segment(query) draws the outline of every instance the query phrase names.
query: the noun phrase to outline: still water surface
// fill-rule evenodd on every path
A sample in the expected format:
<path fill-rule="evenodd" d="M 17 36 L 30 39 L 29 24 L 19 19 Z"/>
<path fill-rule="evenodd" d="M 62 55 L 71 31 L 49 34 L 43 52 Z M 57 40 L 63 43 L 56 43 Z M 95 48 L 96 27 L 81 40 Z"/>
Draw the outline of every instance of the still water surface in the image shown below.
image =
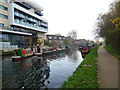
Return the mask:
<path fill-rule="evenodd" d="M 72 74 L 76 69 L 78 66 L 82 61 L 83 60 L 80 52 L 78 51 L 70 51 L 68 52 L 60 53 L 60 54 L 43 57 L 38 57 L 34 56 L 21 61 L 14 62 L 11 60 L 11 56 L 7 56 L 3 57 L 2 62 L 2 84 L 3 88 L 16 88 L 20 89 L 25 88 L 60 88 L 64 82 L 64 81 L 68 80 L 68 77 L 72 75 Z"/>

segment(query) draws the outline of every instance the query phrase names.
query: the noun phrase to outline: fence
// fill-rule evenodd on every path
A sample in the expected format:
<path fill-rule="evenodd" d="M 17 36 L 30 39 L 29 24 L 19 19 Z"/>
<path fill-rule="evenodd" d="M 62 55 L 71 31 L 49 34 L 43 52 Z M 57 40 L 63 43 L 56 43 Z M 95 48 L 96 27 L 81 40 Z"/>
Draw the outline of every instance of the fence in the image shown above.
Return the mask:
<path fill-rule="evenodd" d="M 2 50 L 4 52 L 8 51 L 12 51 L 18 49 L 18 45 L 10 45 L 9 41 L 8 43 L 0 43 L 0 50 Z"/>

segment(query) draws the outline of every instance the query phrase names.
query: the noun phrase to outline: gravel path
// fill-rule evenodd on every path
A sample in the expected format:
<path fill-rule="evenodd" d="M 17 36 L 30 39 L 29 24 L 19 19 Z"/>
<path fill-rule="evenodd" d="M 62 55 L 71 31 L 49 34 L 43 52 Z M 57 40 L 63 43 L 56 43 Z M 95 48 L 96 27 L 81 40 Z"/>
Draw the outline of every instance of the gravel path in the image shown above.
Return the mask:
<path fill-rule="evenodd" d="M 118 72 L 118 65 L 119 67 L 120 65 L 120 61 L 113 56 L 104 49 L 105 48 L 101 46 L 100 48 L 99 46 L 98 53 L 98 59 L 97 57 L 98 63 L 98 77 L 99 87 L 102 88 L 118 88 L 118 75 L 119 77 Z M 118 64 L 119 62 L 119 65 Z"/>

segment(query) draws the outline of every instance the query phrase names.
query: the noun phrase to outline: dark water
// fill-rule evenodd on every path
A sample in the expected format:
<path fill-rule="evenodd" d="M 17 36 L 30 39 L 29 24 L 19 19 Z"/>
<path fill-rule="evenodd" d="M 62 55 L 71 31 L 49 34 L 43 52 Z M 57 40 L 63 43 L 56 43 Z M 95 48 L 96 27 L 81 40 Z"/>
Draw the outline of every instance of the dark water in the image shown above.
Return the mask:
<path fill-rule="evenodd" d="M 11 60 L 11 56 L 6 56 L 2 58 L 2 88 L 16 88 L 20 89 L 27 88 L 60 88 L 64 82 L 65 81 L 67 80 L 69 76 L 71 76 L 73 72 L 82 61 L 83 60 L 80 52 L 78 51 L 71 51 L 66 53 L 64 53 L 66 52 L 55 55 L 42 57 L 38 57 L 34 56 L 21 61 L 14 62 Z"/>

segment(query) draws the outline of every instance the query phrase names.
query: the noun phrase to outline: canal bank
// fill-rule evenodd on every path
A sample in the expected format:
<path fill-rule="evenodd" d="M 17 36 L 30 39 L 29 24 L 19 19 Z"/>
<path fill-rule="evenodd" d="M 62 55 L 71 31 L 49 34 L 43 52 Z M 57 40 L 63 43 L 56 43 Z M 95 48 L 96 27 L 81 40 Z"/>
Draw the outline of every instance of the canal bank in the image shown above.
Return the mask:
<path fill-rule="evenodd" d="M 85 58 L 82 63 L 78 66 L 76 70 L 73 74 L 73 75 L 69 77 L 68 81 L 65 81 L 62 87 L 63 88 L 98 88 L 97 79 L 97 53 L 98 47 L 95 47 Z"/>
<path fill-rule="evenodd" d="M 60 53 L 61 54 L 56 54 L 44 57 L 39 57 L 35 56 L 28 58 L 27 59 L 15 62 L 12 62 L 11 57 L 12 56 L 3 56 L 2 65 L 2 88 L 15 88 L 19 89 L 24 88 L 38 88 L 36 89 L 43 88 L 60 88 L 64 82 L 65 81 L 67 80 L 69 76 L 71 76 L 74 71 L 75 71 L 78 66 L 82 61 L 83 60 L 80 52 L 79 51 L 69 50 L 71 51 Z"/>

